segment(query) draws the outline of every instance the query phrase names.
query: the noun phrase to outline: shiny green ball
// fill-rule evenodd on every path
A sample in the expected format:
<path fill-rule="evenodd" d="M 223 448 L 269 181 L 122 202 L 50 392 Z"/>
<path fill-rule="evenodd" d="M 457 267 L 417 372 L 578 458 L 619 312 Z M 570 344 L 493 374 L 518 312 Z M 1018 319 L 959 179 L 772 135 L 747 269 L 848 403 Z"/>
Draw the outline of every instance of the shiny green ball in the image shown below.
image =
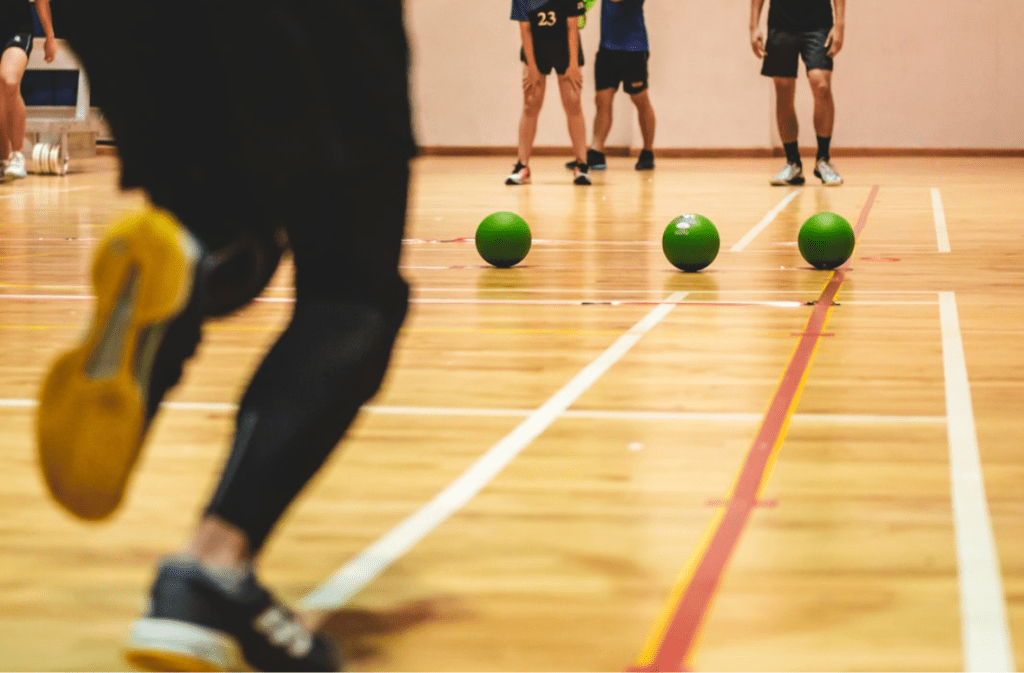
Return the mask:
<path fill-rule="evenodd" d="M 852 255 L 855 245 L 855 234 L 849 222 L 841 216 L 830 212 L 824 212 L 813 215 L 802 225 L 798 237 L 799 250 L 804 259 L 815 268 L 825 270 L 835 269 L 845 263 Z"/>
<path fill-rule="evenodd" d="M 511 267 L 523 260 L 531 248 L 532 236 L 528 224 L 519 216 L 510 212 L 497 212 L 488 216 L 479 224 L 475 237 L 475 244 L 478 252 L 484 260 L 495 267 L 504 268 Z"/>
<path fill-rule="evenodd" d="M 671 221 L 664 231 L 662 241 L 663 252 L 670 263 L 683 271 L 692 272 L 698 271 L 710 265 L 716 259 L 720 246 L 720 238 L 716 228 L 710 220 L 700 214 L 684 214 Z"/>

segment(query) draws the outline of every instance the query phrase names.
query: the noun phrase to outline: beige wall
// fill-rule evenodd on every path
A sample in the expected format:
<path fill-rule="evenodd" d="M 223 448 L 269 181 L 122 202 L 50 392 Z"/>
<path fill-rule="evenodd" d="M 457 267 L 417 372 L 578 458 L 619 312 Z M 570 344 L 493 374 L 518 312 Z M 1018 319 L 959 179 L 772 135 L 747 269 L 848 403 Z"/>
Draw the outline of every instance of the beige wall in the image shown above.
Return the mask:
<path fill-rule="evenodd" d="M 1024 0 L 848 0 L 846 48 L 838 58 L 833 84 L 837 108 L 835 146 L 917 148 L 1024 148 Z M 749 0 L 646 0 L 646 15 L 652 45 L 651 94 L 658 117 L 657 146 L 679 148 L 765 148 L 777 144 L 771 83 L 758 75 L 759 63 L 748 46 Z M 419 142 L 425 146 L 514 146 L 521 102 L 518 28 L 509 18 L 510 0 L 406 0 L 408 27 L 414 50 L 413 91 Z M 554 78 L 550 78 L 537 138 L 538 146 L 568 146 L 568 136 Z M 618 94 L 609 145 L 638 146 L 640 135 L 628 97 Z M 593 59 L 599 37 L 599 2 L 582 36 L 586 58 L 584 100 L 589 129 L 593 116 Z M 801 70 L 798 98 L 802 145 L 814 144 L 810 98 Z"/>

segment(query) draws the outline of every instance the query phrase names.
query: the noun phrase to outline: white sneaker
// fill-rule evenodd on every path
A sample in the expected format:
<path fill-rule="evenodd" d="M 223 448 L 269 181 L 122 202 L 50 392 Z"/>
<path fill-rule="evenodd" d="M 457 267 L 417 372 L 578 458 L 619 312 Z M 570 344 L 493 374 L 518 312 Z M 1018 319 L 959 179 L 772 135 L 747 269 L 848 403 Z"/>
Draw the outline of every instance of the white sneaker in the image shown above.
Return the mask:
<path fill-rule="evenodd" d="M 506 178 L 505 185 L 526 185 L 531 183 L 531 175 L 529 167 L 518 161 L 511 174 Z"/>
<path fill-rule="evenodd" d="M 578 162 L 576 167 L 574 169 L 574 179 L 573 181 L 575 185 L 587 186 L 592 184 L 592 183 L 589 173 L 589 168 L 588 164 Z"/>
<path fill-rule="evenodd" d="M 834 168 L 829 161 L 820 158 L 816 163 L 814 175 L 822 180 L 824 186 L 837 186 L 843 184 L 843 179 Z"/>
<path fill-rule="evenodd" d="M 770 184 L 774 186 L 799 185 L 803 185 L 805 181 L 802 171 L 802 166 L 794 163 L 788 163 L 781 171 L 772 178 Z"/>
<path fill-rule="evenodd" d="M 24 155 L 20 152 L 15 152 L 10 153 L 4 171 L 4 177 L 12 179 L 22 179 L 27 177 L 27 174 Z"/>

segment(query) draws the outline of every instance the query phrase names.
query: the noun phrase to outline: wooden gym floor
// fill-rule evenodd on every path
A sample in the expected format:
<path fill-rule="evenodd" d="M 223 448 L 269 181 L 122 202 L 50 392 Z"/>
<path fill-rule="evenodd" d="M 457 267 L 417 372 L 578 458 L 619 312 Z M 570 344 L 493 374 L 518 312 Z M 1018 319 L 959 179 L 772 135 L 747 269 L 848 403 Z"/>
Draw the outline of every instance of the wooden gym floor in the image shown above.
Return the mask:
<path fill-rule="evenodd" d="M 532 187 L 504 187 L 508 158 L 423 158 L 416 163 L 404 266 L 415 296 L 384 390 L 359 418 L 348 439 L 282 523 L 261 564 L 264 577 L 285 599 L 314 607 L 325 628 L 341 635 L 353 670 L 935 670 L 1010 670 L 1024 658 L 1024 210 L 1024 159 L 841 159 L 845 187 L 769 188 L 778 160 L 661 160 L 653 174 L 636 173 L 631 160 L 615 158 L 591 188 L 575 188 L 558 158 L 535 158 Z M 0 668 L 7 670 L 123 670 L 118 648 L 142 606 L 155 561 L 181 544 L 217 477 L 232 427 L 232 403 L 291 308 L 287 263 L 259 303 L 208 326 L 206 341 L 158 420 L 125 504 L 110 523 L 83 526 L 48 501 L 34 463 L 32 427 L 37 386 L 48 361 L 78 336 L 90 314 L 89 253 L 112 217 L 143 205 L 141 195 L 118 193 L 114 158 L 80 161 L 77 173 L 0 185 Z M 841 273 L 813 271 L 800 258 L 794 242 L 803 219 L 824 209 L 838 212 L 862 229 L 853 259 Z M 722 253 L 699 275 L 676 272 L 660 253 L 660 234 L 674 215 L 696 211 L 713 219 L 722 235 Z M 534 247 L 522 266 L 504 271 L 484 266 L 470 241 L 478 221 L 497 209 L 519 212 L 533 227 Z"/>

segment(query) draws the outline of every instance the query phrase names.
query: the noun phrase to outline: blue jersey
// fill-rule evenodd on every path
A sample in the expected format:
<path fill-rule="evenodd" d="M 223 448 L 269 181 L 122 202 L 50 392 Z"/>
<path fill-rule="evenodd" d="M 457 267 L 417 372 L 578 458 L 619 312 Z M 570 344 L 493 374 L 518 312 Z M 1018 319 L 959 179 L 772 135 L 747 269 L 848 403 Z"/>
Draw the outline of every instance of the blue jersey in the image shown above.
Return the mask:
<path fill-rule="evenodd" d="M 639 52 L 649 51 L 649 43 L 643 13 L 643 0 L 623 0 L 616 2 L 609 0 L 603 0 L 601 12 L 601 48 L 618 51 Z"/>

